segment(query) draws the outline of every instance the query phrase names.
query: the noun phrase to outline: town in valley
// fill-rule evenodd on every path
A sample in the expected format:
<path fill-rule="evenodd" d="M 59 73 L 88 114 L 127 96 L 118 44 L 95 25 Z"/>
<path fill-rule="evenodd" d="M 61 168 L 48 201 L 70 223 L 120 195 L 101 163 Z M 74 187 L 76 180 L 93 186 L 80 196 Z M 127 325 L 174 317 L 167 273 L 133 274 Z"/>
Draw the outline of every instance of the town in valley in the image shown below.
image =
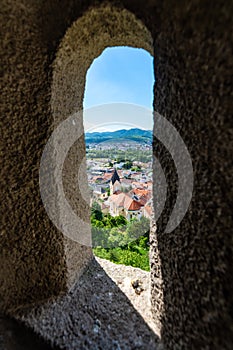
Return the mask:
<path fill-rule="evenodd" d="M 101 209 L 104 214 L 108 213 L 113 217 L 121 215 L 128 220 L 135 218 L 140 220 L 142 216 L 151 219 L 152 215 L 152 145 L 150 137 L 141 141 L 140 137 L 132 139 L 132 136 L 128 139 L 115 138 L 108 139 L 103 142 L 97 142 L 87 143 L 87 167 L 88 181 L 91 192 L 91 204 L 95 202 L 99 203 Z"/>
<path fill-rule="evenodd" d="M 134 266 L 149 271 L 149 238 L 150 224 L 152 216 L 152 131 L 137 129 L 131 129 L 129 130 L 119 130 L 114 132 L 92 133 L 86 133 L 86 150 L 87 172 L 89 186 L 91 194 L 91 213 L 92 241 L 94 254 L 100 257 L 116 263 Z"/>

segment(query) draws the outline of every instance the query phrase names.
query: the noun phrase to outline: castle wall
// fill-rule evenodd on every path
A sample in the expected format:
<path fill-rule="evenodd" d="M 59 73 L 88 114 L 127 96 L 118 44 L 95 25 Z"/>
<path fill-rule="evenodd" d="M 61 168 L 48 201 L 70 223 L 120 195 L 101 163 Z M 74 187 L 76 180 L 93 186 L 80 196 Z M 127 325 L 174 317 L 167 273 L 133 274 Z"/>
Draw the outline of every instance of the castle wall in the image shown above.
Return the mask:
<path fill-rule="evenodd" d="M 230 349 L 232 342 L 232 235 L 231 206 L 232 140 L 229 98 L 230 94 L 230 44 L 231 7 L 229 2 L 189 1 L 117 1 L 119 10 L 115 11 L 108 6 L 99 10 L 93 9 L 85 16 L 85 12 L 93 1 L 25 1 L 2 0 L 2 38 L 1 45 L 3 102 L 1 106 L 1 206 L 0 305 L 2 309 L 12 314 L 20 307 L 43 301 L 65 292 L 92 258 L 91 249 L 66 238 L 49 220 L 42 203 L 39 190 L 39 165 L 44 146 L 55 127 L 69 115 L 81 109 L 84 92 L 86 71 L 94 59 L 108 46 L 127 45 L 143 48 L 154 54 L 156 79 L 154 108 L 176 127 L 190 152 L 194 171 L 194 192 L 189 210 L 179 227 L 171 233 L 165 233 L 165 228 L 175 203 L 178 191 L 178 180 L 174 162 L 164 146 L 155 139 L 154 151 L 165 173 L 168 185 L 168 191 L 165 209 L 157 223 L 157 233 L 152 233 L 151 264 L 152 302 L 155 319 L 160 320 L 162 339 L 167 349 Z M 75 178 L 75 166 L 79 164 L 85 153 L 84 141 L 82 137 L 70 152 L 64 167 L 64 189 L 70 204 L 76 213 L 88 222 L 89 209 L 71 183 Z M 48 166 L 54 176 L 48 186 L 56 186 L 56 165 L 52 161 Z M 62 206 L 55 200 L 50 203 L 62 222 Z M 148 31 L 152 34 L 154 50 L 149 36 Z"/>

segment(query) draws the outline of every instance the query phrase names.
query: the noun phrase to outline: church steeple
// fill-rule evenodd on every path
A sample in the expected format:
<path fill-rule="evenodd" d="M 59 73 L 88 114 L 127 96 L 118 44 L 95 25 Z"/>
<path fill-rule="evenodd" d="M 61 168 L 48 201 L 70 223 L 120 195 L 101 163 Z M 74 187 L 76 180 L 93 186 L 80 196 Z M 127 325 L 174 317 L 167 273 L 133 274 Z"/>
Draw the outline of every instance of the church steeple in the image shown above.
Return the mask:
<path fill-rule="evenodd" d="M 116 169 L 115 167 L 114 172 L 111 178 L 110 183 L 110 195 L 114 194 L 116 191 L 120 190 L 120 179 Z"/>
<path fill-rule="evenodd" d="M 116 169 L 115 167 L 114 172 L 110 181 L 112 184 L 113 186 L 115 182 L 118 181 L 120 182 L 120 179 Z"/>

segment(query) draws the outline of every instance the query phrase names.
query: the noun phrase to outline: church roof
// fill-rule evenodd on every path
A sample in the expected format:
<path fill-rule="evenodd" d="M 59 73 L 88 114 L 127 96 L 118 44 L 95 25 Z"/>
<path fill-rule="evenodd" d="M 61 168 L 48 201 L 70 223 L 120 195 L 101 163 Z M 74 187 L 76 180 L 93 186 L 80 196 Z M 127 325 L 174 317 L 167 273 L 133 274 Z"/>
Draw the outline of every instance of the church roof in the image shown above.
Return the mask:
<path fill-rule="evenodd" d="M 140 210 L 143 205 L 140 202 L 136 201 L 124 193 L 120 193 L 119 195 L 114 194 L 109 197 L 109 202 L 114 201 L 118 208 L 121 207 L 122 207 L 128 210 L 129 211 L 136 211 Z"/>
<path fill-rule="evenodd" d="M 120 181 L 120 179 L 116 169 L 114 169 L 114 172 L 111 179 L 112 184 L 113 184 L 117 181 L 121 182 Z"/>
<path fill-rule="evenodd" d="M 127 209 L 130 211 L 135 211 L 140 210 L 142 205 L 138 202 L 134 200 L 133 199 Z"/>

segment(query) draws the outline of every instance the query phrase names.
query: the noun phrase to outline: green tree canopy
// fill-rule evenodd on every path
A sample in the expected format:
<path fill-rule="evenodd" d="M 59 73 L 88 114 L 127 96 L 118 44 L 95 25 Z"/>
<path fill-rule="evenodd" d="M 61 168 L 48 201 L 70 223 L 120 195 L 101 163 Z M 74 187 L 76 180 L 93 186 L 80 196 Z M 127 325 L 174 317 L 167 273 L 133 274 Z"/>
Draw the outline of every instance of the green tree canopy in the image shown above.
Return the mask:
<path fill-rule="evenodd" d="M 93 202 L 91 210 L 91 221 L 94 220 L 102 221 L 103 217 L 103 216 L 100 205 L 97 201 Z"/>

